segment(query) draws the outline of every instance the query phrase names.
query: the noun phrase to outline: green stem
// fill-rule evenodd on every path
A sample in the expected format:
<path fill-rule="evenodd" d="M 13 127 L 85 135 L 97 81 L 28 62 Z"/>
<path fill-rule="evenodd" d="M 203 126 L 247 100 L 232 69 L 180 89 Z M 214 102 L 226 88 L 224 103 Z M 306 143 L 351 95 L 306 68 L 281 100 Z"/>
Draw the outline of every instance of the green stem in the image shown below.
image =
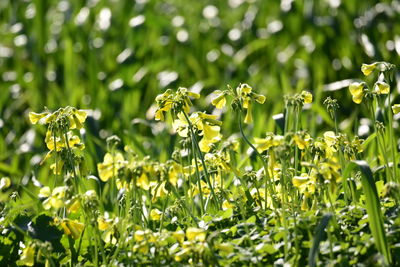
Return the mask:
<path fill-rule="evenodd" d="M 298 169 L 298 154 L 299 150 L 296 144 L 295 147 L 294 164 L 294 168 L 295 172 L 294 175 L 297 175 Z M 298 130 L 298 126 L 300 118 L 300 108 L 301 107 L 297 106 L 295 108 L 296 115 L 295 128 L 295 134 L 297 134 Z"/>
<path fill-rule="evenodd" d="M 374 130 L 377 135 L 376 139 L 377 145 L 377 149 L 379 149 L 381 150 L 381 154 L 384 160 L 384 163 L 386 171 L 386 175 L 389 180 L 393 180 L 391 176 L 392 176 L 392 174 L 389 169 L 388 160 L 385 152 L 385 148 L 380 141 L 381 133 L 381 132 L 377 130 L 376 123 L 375 110 L 376 110 L 373 103 L 371 103 L 370 108 L 373 120 Z M 374 101 L 376 100 L 374 97 Z M 382 137 L 384 138 L 383 135 Z"/>
<path fill-rule="evenodd" d="M 245 141 L 253 150 L 261 161 L 263 165 L 265 174 L 264 178 L 265 188 L 270 188 L 269 189 L 272 197 L 276 194 L 275 193 L 271 184 L 271 179 L 269 175 L 268 168 L 268 164 L 264 159 L 262 156 L 254 146 L 248 139 L 244 133 L 242 124 L 241 111 L 238 112 L 239 128 L 242 136 Z M 267 209 L 267 199 L 268 193 L 267 195 L 267 190 L 265 189 L 265 212 Z M 273 199 L 274 206 L 276 206 L 274 202 L 274 200 Z"/>
<path fill-rule="evenodd" d="M 197 142 L 195 139 L 194 131 L 193 130 L 193 126 L 188 116 L 184 111 L 183 113 L 189 125 L 189 129 L 191 133 L 192 138 L 192 142 L 196 147 L 196 149 L 202 163 L 205 175 L 206 180 L 210 188 L 211 193 L 213 197 L 214 203 L 216 206 L 217 210 L 219 210 L 221 206 L 218 199 L 216 195 L 213 187 L 210 180 L 210 176 L 205 163 L 203 155 Z"/>
<path fill-rule="evenodd" d="M 194 158 L 196 171 L 198 187 L 199 191 L 200 198 L 200 202 L 201 212 L 200 217 L 203 215 L 206 208 L 204 206 L 204 202 L 201 183 L 201 178 L 199 169 L 197 160 L 197 156 L 195 151 L 196 149 L 194 143 L 195 141 L 192 135 L 191 134 L 192 151 Z"/>
<path fill-rule="evenodd" d="M 68 234 L 69 249 L 70 247 L 71 257 L 71 266 L 75 266 L 77 261 L 77 258 L 78 256 L 74 247 L 74 242 L 73 238 L 69 235 Z"/>
<path fill-rule="evenodd" d="M 389 92 L 388 98 L 389 106 L 388 111 L 389 131 L 389 138 L 392 152 L 393 170 L 393 174 L 396 181 L 397 183 L 399 179 L 397 175 L 397 149 L 396 140 L 394 137 L 393 120 L 393 116 L 391 112 L 391 95 Z"/>
<path fill-rule="evenodd" d="M 56 134 L 57 133 L 53 132 L 54 145 L 55 161 L 55 178 L 54 182 L 53 187 L 54 188 L 58 179 L 58 156 L 56 140 Z"/>
<path fill-rule="evenodd" d="M 341 175 L 342 173 L 346 166 L 345 167 L 345 162 L 343 153 L 343 149 L 342 145 L 340 145 L 339 150 L 339 159 L 341 167 L 340 172 Z M 347 179 L 343 179 L 343 185 L 344 197 L 345 203 L 348 203 L 349 195 L 348 197 L 349 185 Z M 339 133 L 336 110 L 335 109 L 332 113 L 334 118 L 335 128 L 335 134 L 337 137 Z M 352 189 L 350 193 L 351 195 L 352 201 L 355 202 L 355 194 L 354 196 Z"/>
<path fill-rule="evenodd" d="M 70 147 L 68 137 L 66 132 L 64 132 L 64 136 L 66 144 L 68 151 L 68 158 L 70 162 L 71 168 L 72 166 L 74 178 L 73 179 L 75 188 L 75 192 L 78 193 L 79 193 L 78 180 L 77 182 L 78 177 L 77 176 L 74 162 L 73 155 L 72 151 Z"/>
<path fill-rule="evenodd" d="M 169 199 L 169 195 L 167 195 L 167 198 L 163 205 L 162 212 L 161 216 L 160 221 L 159 233 L 161 233 L 163 227 L 164 217 L 166 216 L 164 216 L 166 208 L 168 204 Z"/>

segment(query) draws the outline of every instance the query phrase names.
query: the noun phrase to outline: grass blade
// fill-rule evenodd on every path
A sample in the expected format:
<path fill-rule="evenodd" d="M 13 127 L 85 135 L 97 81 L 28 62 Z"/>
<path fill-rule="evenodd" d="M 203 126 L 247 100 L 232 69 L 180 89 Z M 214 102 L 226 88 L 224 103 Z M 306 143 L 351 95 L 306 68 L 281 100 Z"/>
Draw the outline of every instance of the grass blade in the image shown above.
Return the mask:
<path fill-rule="evenodd" d="M 318 253 L 319 247 L 320 242 L 325 238 L 325 233 L 324 231 L 328 225 L 329 222 L 332 216 L 332 214 L 330 213 L 326 213 L 322 218 L 316 229 L 316 231 L 311 249 L 310 250 L 308 260 L 308 266 L 312 267 L 316 266 L 316 257 Z"/>
<path fill-rule="evenodd" d="M 391 256 L 390 251 L 386 237 L 383 224 L 383 218 L 380 207 L 380 203 L 375 183 L 372 172 L 367 162 L 363 161 L 352 161 L 348 165 L 343 174 L 343 178 L 346 179 L 355 168 L 358 168 L 361 172 L 362 176 L 361 177 L 362 187 L 365 195 L 366 201 L 366 208 L 368 216 L 369 227 L 370 227 L 375 244 L 379 252 L 383 255 L 387 265 L 391 265 Z"/>

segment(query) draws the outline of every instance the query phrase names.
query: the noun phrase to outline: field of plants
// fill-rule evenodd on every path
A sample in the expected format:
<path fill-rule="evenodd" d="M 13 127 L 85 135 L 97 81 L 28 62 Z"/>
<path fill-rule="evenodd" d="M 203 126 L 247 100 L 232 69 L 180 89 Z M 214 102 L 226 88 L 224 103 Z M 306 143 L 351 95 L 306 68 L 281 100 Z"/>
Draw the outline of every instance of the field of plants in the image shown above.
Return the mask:
<path fill-rule="evenodd" d="M 400 260 L 400 1 L 283 0 L 279 1 L 248 0 L 194 1 L 164 0 L 0 0 L 0 266 L 348 266 L 400 266 Z"/>

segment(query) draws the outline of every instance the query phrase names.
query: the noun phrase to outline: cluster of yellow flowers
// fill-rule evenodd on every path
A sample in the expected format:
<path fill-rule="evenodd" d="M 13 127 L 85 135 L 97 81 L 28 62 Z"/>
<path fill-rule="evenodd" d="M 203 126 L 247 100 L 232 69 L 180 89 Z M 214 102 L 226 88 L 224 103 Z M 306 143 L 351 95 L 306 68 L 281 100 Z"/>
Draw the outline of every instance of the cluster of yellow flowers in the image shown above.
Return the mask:
<path fill-rule="evenodd" d="M 193 105 L 190 99 L 190 97 L 197 99 L 201 96 L 196 93 L 188 91 L 188 88 L 179 87 L 175 93 L 170 89 L 166 90 L 163 94 L 158 95 L 156 98 L 156 102 L 158 107 L 155 113 L 155 120 L 159 120 L 164 121 L 166 112 L 171 111 L 176 114 L 180 112 L 185 112 L 187 115 L 190 111 L 190 107 Z"/>
<path fill-rule="evenodd" d="M 232 106 L 241 110 L 246 110 L 246 115 L 244 121 L 245 123 L 249 124 L 253 122 L 252 110 L 252 106 L 253 100 L 261 104 L 265 102 L 266 98 L 264 95 L 258 94 L 254 92 L 252 88 L 247 84 L 241 84 L 234 90 L 229 87 L 229 89 L 224 91 L 218 90 L 214 92 L 216 96 L 211 102 L 216 108 L 221 109 L 226 105 L 226 96 L 230 95 L 233 96 Z"/>
<path fill-rule="evenodd" d="M 54 112 L 47 111 L 47 110 L 41 113 L 29 112 L 29 118 L 32 124 L 43 124 L 48 126 L 47 129 L 45 140 L 46 145 L 49 151 L 42 161 L 42 163 L 56 153 L 62 155 L 58 161 L 50 166 L 55 174 L 60 174 L 64 166 L 65 162 L 69 163 L 66 156 L 62 154 L 73 154 L 68 156 L 79 155 L 78 151 L 84 149 L 85 147 L 78 136 L 74 134 L 71 130 L 76 129 L 81 129 L 87 117 L 87 113 L 83 110 L 79 110 L 73 107 L 69 107 L 61 108 Z"/>
<path fill-rule="evenodd" d="M 189 122 L 185 117 L 183 113 L 179 113 L 176 120 L 174 120 L 172 125 L 174 129 L 180 136 L 185 138 L 189 137 L 190 131 L 189 127 L 193 127 L 193 131 L 198 132 L 199 136 L 203 136 L 199 143 L 200 150 L 203 152 L 209 152 L 213 144 L 221 140 L 220 127 L 223 123 L 217 120 L 217 116 L 213 115 L 209 115 L 202 112 L 195 112 L 190 115 Z"/>
<path fill-rule="evenodd" d="M 379 80 L 374 83 L 373 90 L 368 89 L 367 83 L 363 82 L 355 82 L 349 85 L 349 89 L 354 103 L 359 104 L 362 102 L 363 98 L 367 95 L 388 95 L 390 92 L 390 85 L 383 81 Z M 374 72 L 374 70 L 378 69 L 382 72 L 388 71 L 394 67 L 390 64 L 383 62 L 376 62 L 371 64 L 362 64 L 361 70 L 365 76 L 368 76 Z"/>

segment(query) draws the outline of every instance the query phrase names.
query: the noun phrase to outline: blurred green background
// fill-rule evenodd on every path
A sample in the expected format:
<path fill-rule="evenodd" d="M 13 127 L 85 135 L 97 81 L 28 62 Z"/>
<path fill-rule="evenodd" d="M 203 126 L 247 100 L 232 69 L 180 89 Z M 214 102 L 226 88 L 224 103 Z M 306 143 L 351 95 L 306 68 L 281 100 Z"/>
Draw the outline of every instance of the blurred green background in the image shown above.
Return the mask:
<path fill-rule="evenodd" d="M 152 107 L 155 96 L 168 88 L 187 87 L 206 96 L 218 89 L 224 89 L 228 83 L 234 88 L 241 82 L 248 83 L 257 91 L 267 96 L 266 104 L 256 106 L 253 134 L 257 136 L 275 127 L 271 115 L 282 112 L 284 94 L 305 90 L 311 90 L 315 97 L 309 128 L 313 133 L 330 125 L 321 102 L 329 95 L 338 98 L 341 106 L 340 122 L 348 118 L 355 106 L 346 90 L 349 78 L 362 78 L 360 64 L 383 60 L 399 65 L 400 43 L 400 1 L 315 0 L 283 1 L 251 0 L 192 1 L 172 0 L 86 0 L 0 0 L 0 176 L 7 176 L 27 182 L 40 169 L 38 164 L 46 150 L 43 141 L 44 127 L 30 125 L 27 116 L 29 111 L 41 112 L 45 106 L 52 110 L 68 105 L 89 110 L 89 117 L 84 135 L 88 153 L 89 171 L 95 172 L 94 163 L 102 158 L 105 147 L 104 139 L 113 134 L 119 135 L 125 143 L 134 146 L 139 154 L 148 154 L 165 160 L 171 152 L 176 138 L 170 135 L 163 124 L 152 121 Z M 224 122 L 223 133 L 229 133 L 238 129 L 230 110 L 221 117 Z M 195 102 L 201 110 L 213 112 L 209 97 Z M 40 175 L 46 175 L 49 171 L 45 168 Z M 343 126 L 354 127 L 352 121 Z"/>

